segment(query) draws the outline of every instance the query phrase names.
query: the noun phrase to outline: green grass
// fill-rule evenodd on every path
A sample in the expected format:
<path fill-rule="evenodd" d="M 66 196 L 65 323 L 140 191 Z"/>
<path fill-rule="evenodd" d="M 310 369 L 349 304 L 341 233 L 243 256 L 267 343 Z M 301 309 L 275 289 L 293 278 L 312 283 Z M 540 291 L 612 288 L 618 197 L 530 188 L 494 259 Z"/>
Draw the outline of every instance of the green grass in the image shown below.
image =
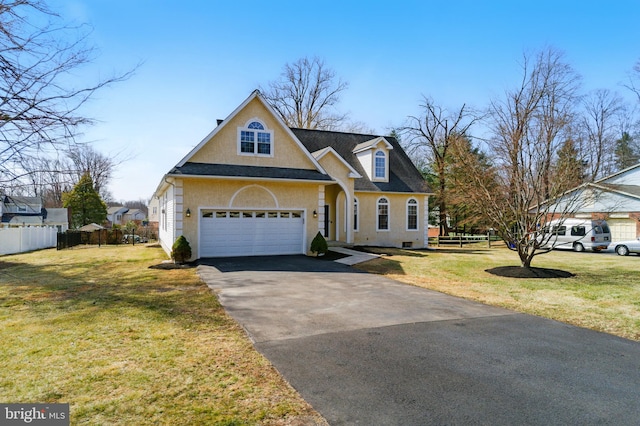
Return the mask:
<path fill-rule="evenodd" d="M 534 258 L 531 266 L 566 270 L 576 275 L 570 278 L 536 279 L 521 279 L 500 277 L 487 273 L 486 269 L 501 266 L 519 266 L 518 255 L 502 247 L 488 249 L 484 244 L 462 248 L 441 247 L 434 251 L 417 251 L 394 249 L 371 249 L 387 256 L 359 265 L 362 270 L 385 275 L 396 280 L 493 305 L 499 306 L 613 334 L 633 340 L 640 340 L 640 256 L 625 257 L 588 253 L 578 253 L 557 250 Z"/>
<path fill-rule="evenodd" d="M 0 257 L 0 402 L 70 402 L 72 424 L 111 424 L 115 425 L 176 424 L 305 424 L 322 421 L 318 414 L 282 379 L 269 362 L 256 351 L 243 331 L 223 310 L 214 294 L 198 278 L 194 269 L 161 270 L 148 268 L 167 258 L 160 249 L 137 246 L 78 248 L 62 251 L 50 250 Z"/>

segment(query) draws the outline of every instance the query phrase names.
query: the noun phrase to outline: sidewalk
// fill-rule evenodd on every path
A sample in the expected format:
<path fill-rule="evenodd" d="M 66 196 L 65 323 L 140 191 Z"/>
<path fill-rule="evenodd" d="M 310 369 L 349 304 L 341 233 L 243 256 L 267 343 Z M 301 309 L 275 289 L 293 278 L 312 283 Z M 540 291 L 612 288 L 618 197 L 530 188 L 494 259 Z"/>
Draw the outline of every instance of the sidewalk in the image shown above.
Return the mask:
<path fill-rule="evenodd" d="M 330 247 L 330 251 L 348 255 L 349 256 L 339 259 L 335 260 L 336 262 L 351 266 L 352 265 L 374 259 L 380 257 L 380 255 L 358 251 L 341 247 Z"/>

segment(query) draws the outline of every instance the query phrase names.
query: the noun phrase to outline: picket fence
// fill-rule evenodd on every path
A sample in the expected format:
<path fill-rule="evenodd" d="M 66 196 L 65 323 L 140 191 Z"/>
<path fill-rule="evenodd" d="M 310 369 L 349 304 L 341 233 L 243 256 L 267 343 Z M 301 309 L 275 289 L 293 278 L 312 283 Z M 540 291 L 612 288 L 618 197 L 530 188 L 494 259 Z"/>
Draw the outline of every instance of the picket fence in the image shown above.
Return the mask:
<path fill-rule="evenodd" d="M 19 227 L 17 228 L 0 228 L 0 255 L 7 254 L 12 254 L 26 252 L 40 249 L 56 247 L 57 241 L 57 227 Z"/>

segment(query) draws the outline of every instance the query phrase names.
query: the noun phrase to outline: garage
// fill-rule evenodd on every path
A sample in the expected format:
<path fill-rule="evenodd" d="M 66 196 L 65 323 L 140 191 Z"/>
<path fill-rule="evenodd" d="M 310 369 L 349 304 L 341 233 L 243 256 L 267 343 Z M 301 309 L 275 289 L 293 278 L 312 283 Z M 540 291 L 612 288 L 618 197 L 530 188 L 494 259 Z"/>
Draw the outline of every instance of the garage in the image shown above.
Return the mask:
<path fill-rule="evenodd" d="M 303 211 L 299 210 L 276 211 L 246 210 L 217 210 L 201 209 L 200 214 L 200 257 L 218 257 L 297 254 L 304 253 L 304 226 Z"/>
<path fill-rule="evenodd" d="M 634 219 L 624 218 L 610 218 L 606 220 L 610 229 L 612 237 L 612 241 L 621 241 L 635 239 L 636 237 L 636 222 Z"/>

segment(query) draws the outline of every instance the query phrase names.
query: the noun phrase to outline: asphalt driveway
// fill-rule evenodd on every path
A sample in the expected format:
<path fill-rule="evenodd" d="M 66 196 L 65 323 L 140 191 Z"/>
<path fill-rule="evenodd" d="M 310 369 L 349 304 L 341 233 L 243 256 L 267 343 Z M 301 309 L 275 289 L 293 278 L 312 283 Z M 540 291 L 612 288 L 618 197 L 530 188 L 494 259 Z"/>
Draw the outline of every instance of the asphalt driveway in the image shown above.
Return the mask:
<path fill-rule="evenodd" d="M 527 424 L 638 424 L 640 410 L 640 344 L 612 336 L 453 297 L 396 282 L 380 276 L 363 273 L 342 264 L 299 256 L 208 259 L 198 267 L 199 274 L 218 295 L 225 309 L 244 327 L 256 346 L 301 394 L 332 425 Z"/>

